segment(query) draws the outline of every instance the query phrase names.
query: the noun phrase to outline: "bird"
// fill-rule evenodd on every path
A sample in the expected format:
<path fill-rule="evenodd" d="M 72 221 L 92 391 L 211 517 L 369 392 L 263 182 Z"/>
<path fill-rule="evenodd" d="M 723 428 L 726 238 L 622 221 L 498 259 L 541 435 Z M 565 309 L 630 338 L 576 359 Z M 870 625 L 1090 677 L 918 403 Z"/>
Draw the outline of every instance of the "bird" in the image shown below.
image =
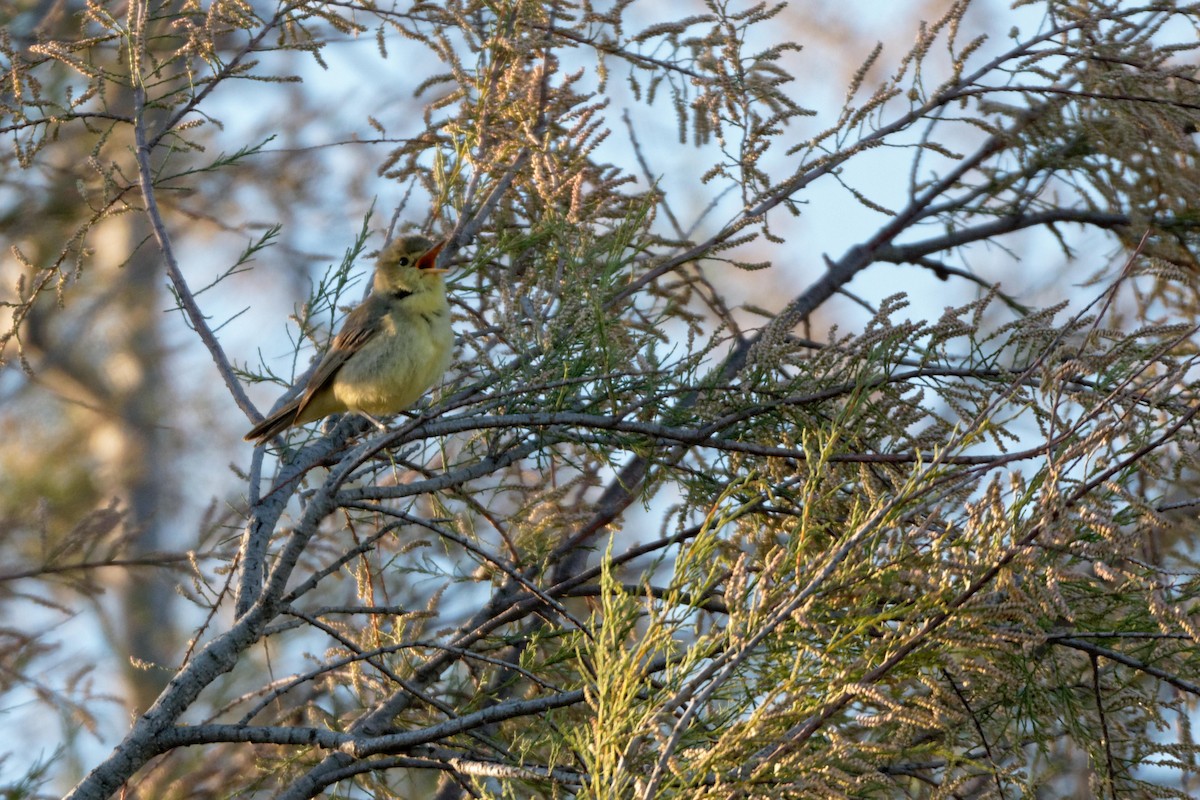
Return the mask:
<path fill-rule="evenodd" d="M 302 425 L 335 413 L 356 412 L 374 421 L 373 415 L 393 414 L 411 405 L 442 377 L 450 362 L 453 336 L 443 274 L 449 270 L 435 267 L 437 257 L 447 242 L 437 243 L 417 234 L 398 238 L 379 253 L 371 294 L 351 311 L 306 384 L 301 394 L 252 428 L 243 439 L 261 445 L 290 427 Z"/>

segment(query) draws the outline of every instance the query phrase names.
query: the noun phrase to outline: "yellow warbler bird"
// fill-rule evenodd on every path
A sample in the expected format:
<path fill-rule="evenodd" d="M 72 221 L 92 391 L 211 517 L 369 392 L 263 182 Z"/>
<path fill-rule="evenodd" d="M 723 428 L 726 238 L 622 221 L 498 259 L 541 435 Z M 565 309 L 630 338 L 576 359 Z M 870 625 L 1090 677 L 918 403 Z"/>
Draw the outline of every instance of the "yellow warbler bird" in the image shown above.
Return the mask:
<path fill-rule="evenodd" d="M 335 413 L 356 412 L 369 416 L 391 414 L 406 408 L 424 394 L 443 374 L 449 364 L 453 340 L 442 269 L 435 268 L 436 259 L 445 242 L 437 244 L 422 236 L 405 236 L 394 241 L 379 254 L 371 295 L 348 315 L 339 333 L 311 376 L 301 395 L 255 426 L 243 437 L 260 445 L 291 426 L 302 425 Z"/>

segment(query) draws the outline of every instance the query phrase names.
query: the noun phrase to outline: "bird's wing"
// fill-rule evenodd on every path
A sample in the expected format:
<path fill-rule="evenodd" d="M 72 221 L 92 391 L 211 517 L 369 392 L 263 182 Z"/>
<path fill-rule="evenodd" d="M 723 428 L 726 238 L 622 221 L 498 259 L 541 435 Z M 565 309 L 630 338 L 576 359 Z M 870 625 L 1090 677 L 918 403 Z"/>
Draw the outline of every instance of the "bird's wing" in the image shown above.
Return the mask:
<path fill-rule="evenodd" d="M 308 382 L 304 393 L 295 412 L 298 419 L 316 394 L 329 385 L 342 366 L 376 334 L 387 311 L 386 303 L 379 297 L 372 295 L 350 312 L 344 324 Z"/>

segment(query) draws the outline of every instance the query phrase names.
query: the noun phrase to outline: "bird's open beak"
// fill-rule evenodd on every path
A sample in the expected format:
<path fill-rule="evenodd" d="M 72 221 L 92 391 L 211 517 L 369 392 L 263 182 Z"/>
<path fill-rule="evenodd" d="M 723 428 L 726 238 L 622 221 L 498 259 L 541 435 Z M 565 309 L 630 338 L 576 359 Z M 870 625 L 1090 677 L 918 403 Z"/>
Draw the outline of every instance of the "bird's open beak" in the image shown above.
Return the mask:
<path fill-rule="evenodd" d="M 447 243 L 447 241 L 442 241 L 436 245 L 417 260 L 416 267 L 420 270 L 437 274 L 442 274 L 448 272 L 448 268 L 439 268 L 435 267 L 438 255 Z"/>

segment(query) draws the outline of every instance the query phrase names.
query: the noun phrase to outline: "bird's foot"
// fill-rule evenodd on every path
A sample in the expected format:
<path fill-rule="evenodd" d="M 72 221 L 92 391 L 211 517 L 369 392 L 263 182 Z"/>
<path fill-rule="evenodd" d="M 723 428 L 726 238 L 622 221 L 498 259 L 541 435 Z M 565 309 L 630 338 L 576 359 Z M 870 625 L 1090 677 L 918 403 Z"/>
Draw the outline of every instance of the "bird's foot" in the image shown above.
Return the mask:
<path fill-rule="evenodd" d="M 381 432 L 385 432 L 389 429 L 381 422 L 372 415 L 362 411 L 358 411 L 358 413 L 370 422 Z"/>

